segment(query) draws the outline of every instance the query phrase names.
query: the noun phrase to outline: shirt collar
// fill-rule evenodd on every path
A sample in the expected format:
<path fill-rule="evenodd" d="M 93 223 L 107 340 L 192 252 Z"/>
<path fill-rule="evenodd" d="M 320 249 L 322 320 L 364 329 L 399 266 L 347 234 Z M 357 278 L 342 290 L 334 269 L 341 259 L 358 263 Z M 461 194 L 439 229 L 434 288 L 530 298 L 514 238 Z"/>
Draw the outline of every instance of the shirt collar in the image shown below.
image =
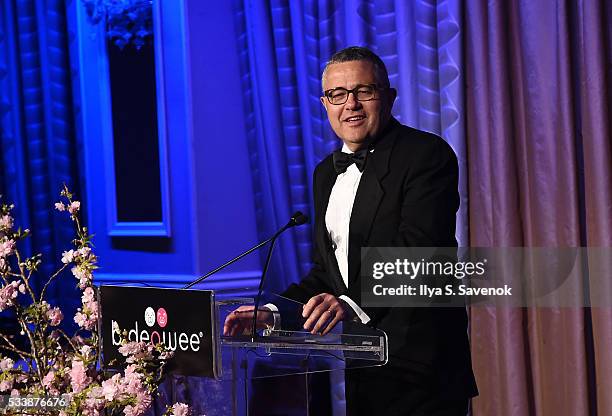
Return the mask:
<path fill-rule="evenodd" d="M 355 153 L 353 151 L 352 152 L 344 142 L 341 151 L 341 152 L 349 154 Z M 373 153 L 374 152 L 374 148 L 371 148 L 369 151 L 369 153 Z"/>

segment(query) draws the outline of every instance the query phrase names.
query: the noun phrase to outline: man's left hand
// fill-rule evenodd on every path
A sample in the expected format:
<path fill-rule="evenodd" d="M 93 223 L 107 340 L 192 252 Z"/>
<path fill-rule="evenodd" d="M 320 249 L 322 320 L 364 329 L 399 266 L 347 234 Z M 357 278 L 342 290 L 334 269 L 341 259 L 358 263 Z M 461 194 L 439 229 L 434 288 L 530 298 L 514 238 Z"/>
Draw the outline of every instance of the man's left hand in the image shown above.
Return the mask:
<path fill-rule="evenodd" d="M 313 296 L 304 306 L 302 316 L 307 319 L 303 326 L 305 330 L 309 331 L 313 334 L 317 334 L 326 335 L 339 321 L 353 319 L 355 314 L 351 307 L 344 301 L 328 293 L 324 293 Z"/>

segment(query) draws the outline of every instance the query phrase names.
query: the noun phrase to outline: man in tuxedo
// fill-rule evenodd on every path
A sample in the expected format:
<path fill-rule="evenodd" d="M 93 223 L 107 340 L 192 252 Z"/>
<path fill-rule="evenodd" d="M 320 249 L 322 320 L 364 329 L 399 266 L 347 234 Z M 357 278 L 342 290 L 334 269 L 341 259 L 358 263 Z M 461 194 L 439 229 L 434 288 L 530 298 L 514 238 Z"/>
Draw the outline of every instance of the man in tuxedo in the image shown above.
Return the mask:
<path fill-rule="evenodd" d="M 477 394 L 470 358 L 465 308 L 370 308 L 361 306 L 360 277 L 361 247 L 454 247 L 456 212 L 459 204 L 457 160 L 450 146 L 438 136 L 401 125 L 390 115 L 397 93 L 390 85 L 385 65 L 378 56 L 366 48 L 350 47 L 335 53 L 327 64 L 322 76 L 323 92 L 321 99 L 332 128 L 343 143 L 342 149 L 325 158 L 316 168 L 314 174 L 315 237 L 313 268 L 300 283 L 291 285 L 283 295 L 303 303 L 304 330 L 326 334 L 341 320 L 357 320 L 385 331 L 388 336 L 389 360 L 386 366 L 346 371 L 346 398 L 348 415 L 464 416 L 467 412 L 469 398 Z M 234 333 L 241 329 L 238 319 L 230 316 L 226 322 L 225 333 Z M 271 324 L 270 314 L 261 314 L 260 325 Z"/>

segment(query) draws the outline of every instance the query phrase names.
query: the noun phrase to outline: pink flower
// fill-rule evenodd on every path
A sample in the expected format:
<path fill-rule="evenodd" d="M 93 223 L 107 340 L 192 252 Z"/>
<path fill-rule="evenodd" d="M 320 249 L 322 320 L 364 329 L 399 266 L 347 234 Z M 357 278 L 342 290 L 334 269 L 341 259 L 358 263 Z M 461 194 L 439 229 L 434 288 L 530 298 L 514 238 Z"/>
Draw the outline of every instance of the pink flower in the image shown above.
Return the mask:
<path fill-rule="evenodd" d="M 81 312 L 77 312 L 74 317 L 74 322 L 81 327 L 85 329 L 89 330 L 93 329 L 95 325 L 93 324 L 92 323 L 86 314 Z"/>
<path fill-rule="evenodd" d="M 106 380 L 102 382 L 102 393 L 104 397 L 107 401 L 112 401 L 116 399 L 121 393 L 121 388 L 122 382 L 120 374 L 114 374 L 111 378 Z"/>
<path fill-rule="evenodd" d="M 77 250 L 77 253 L 84 259 L 88 259 L 91 254 L 91 248 L 86 246 Z"/>
<path fill-rule="evenodd" d="M 0 229 L 3 229 L 8 230 L 12 228 L 14 223 L 12 217 L 8 215 L 4 215 L 0 217 Z"/>
<path fill-rule="evenodd" d="M 5 239 L 1 242 L 0 243 L 0 257 L 5 257 L 10 255 L 14 252 L 15 246 L 15 241 L 10 239 Z"/>
<path fill-rule="evenodd" d="M 87 345 L 83 345 L 80 349 L 81 356 L 82 354 L 85 359 L 87 359 L 92 358 L 93 354 L 93 349 L 91 346 Z"/>
<path fill-rule="evenodd" d="M 124 415 L 127 416 L 138 416 L 139 414 L 140 413 L 136 413 L 136 409 L 131 405 L 127 405 L 124 409 Z"/>
<path fill-rule="evenodd" d="M 124 408 L 124 416 L 139 416 L 143 414 L 149 407 L 151 403 L 151 397 L 147 394 L 141 394 L 136 397 L 137 404 L 134 406 L 129 405 Z"/>
<path fill-rule="evenodd" d="M 12 359 L 7 357 L 1 360 L 0 361 L 0 371 L 5 372 L 3 371 L 8 371 L 14 368 L 14 360 L 12 360 Z"/>
<path fill-rule="evenodd" d="M 93 399 L 104 399 L 103 388 L 99 386 L 95 386 L 90 389 L 90 390 L 87 395 L 88 398 Z"/>
<path fill-rule="evenodd" d="M 130 379 L 134 377 L 139 378 L 142 376 L 138 371 L 138 367 L 134 364 L 129 364 L 124 371 L 124 376 L 126 380 Z"/>
<path fill-rule="evenodd" d="M 67 264 L 73 262 L 75 258 L 75 252 L 72 250 L 68 250 L 70 251 L 64 251 L 62 255 L 62 260 L 61 258 L 62 263 Z"/>
<path fill-rule="evenodd" d="M 47 388 L 51 388 L 55 378 L 55 372 L 52 370 L 50 370 L 43 378 L 42 382 L 43 386 Z"/>
<path fill-rule="evenodd" d="M 97 258 L 96 257 L 92 252 L 90 247 L 86 246 L 81 248 L 76 251 L 75 255 L 78 255 L 82 263 L 88 264 L 92 264 L 97 262 Z M 89 270 L 88 273 L 92 273 Z"/>
<path fill-rule="evenodd" d="M 125 391 L 129 394 L 137 396 L 141 395 L 146 394 L 146 390 L 142 382 L 142 374 L 138 373 L 135 364 L 130 364 L 126 369 L 124 373 L 124 378 L 123 383 Z"/>
<path fill-rule="evenodd" d="M 46 314 L 47 318 L 50 322 L 51 327 L 52 326 L 57 326 L 60 324 L 64 317 L 62 312 L 60 308 L 59 307 L 56 307 L 49 309 Z"/>
<path fill-rule="evenodd" d="M 124 415 L 127 416 L 139 416 L 144 412 L 137 406 L 127 405 L 124 409 Z"/>
<path fill-rule="evenodd" d="M 24 284 L 20 284 L 18 288 L 18 291 L 23 294 L 27 293 L 26 292 L 26 286 Z"/>
<path fill-rule="evenodd" d="M 74 320 L 79 326 L 87 330 L 93 330 L 97 324 L 99 316 L 98 309 L 98 304 L 95 300 L 85 305 L 83 311 L 79 310 L 75 315 Z"/>
<path fill-rule="evenodd" d="M 7 379 L 0 381 L 0 392 L 3 392 L 11 390 L 13 386 L 13 380 L 11 379 Z"/>
<path fill-rule="evenodd" d="M 66 207 L 63 202 L 59 202 L 55 203 L 55 209 L 56 209 L 61 212 L 65 211 Z"/>
<path fill-rule="evenodd" d="M 76 266 L 71 269 L 72 274 L 78 279 L 79 279 L 79 284 L 78 284 L 81 289 L 85 288 L 90 284 L 93 277 L 91 273 L 86 269 L 80 266 Z"/>
<path fill-rule="evenodd" d="M 152 353 L 155 348 L 152 344 L 147 344 L 143 342 L 137 342 L 133 341 L 127 343 L 119 348 L 119 352 L 126 357 L 126 363 L 133 363 L 137 360 L 141 359 L 148 360 L 152 359 L 153 357 Z"/>
<path fill-rule="evenodd" d="M 78 393 L 82 391 L 92 380 L 87 376 L 85 368 L 83 362 L 77 359 L 72 359 L 72 366 L 69 375 L 73 392 Z"/>
<path fill-rule="evenodd" d="M 133 341 L 125 344 L 120 347 L 119 347 L 118 351 L 124 356 L 132 355 L 137 353 L 143 350 L 145 346 L 145 342 L 139 342 Z"/>
<path fill-rule="evenodd" d="M 88 393 L 85 402 L 85 407 L 82 412 L 87 415 L 101 415 L 104 408 L 104 398 L 103 391 L 102 387 L 94 386 Z"/>
<path fill-rule="evenodd" d="M 84 272 L 85 272 L 82 268 L 78 266 L 75 266 L 71 268 L 71 271 L 74 277 L 78 279 L 80 279 Z"/>
<path fill-rule="evenodd" d="M 98 305 L 96 301 L 89 300 L 90 296 L 93 292 L 93 289 L 89 288 L 92 292 L 88 292 L 82 296 L 83 305 L 83 309 L 79 309 L 74 319 L 77 324 L 85 329 L 90 330 L 94 328 L 97 322 L 98 318 Z"/>
<path fill-rule="evenodd" d="M 6 261 L 5 260 L 5 259 L 0 257 L 0 270 L 5 269 L 7 265 Z"/>
<path fill-rule="evenodd" d="M 14 281 L 6 285 L 0 289 L 0 312 L 6 309 L 13 304 L 13 300 L 18 296 L 18 285 L 19 285 L 17 281 Z"/>
<path fill-rule="evenodd" d="M 80 207 L 80 202 L 78 201 L 73 201 L 67 208 L 70 214 L 74 214 L 79 211 Z"/>
<path fill-rule="evenodd" d="M 89 313 L 89 318 L 95 321 L 97 321 L 99 317 L 99 311 L 98 302 L 96 301 L 92 301 L 90 302 L 89 302 L 85 305 Z"/>
<path fill-rule="evenodd" d="M 85 305 L 93 301 L 94 301 L 94 291 L 92 287 L 87 287 L 83 292 L 82 299 L 82 303 Z"/>
<path fill-rule="evenodd" d="M 172 407 L 172 415 L 177 416 L 189 416 L 191 412 L 188 405 L 183 403 L 175 403 Z"/>

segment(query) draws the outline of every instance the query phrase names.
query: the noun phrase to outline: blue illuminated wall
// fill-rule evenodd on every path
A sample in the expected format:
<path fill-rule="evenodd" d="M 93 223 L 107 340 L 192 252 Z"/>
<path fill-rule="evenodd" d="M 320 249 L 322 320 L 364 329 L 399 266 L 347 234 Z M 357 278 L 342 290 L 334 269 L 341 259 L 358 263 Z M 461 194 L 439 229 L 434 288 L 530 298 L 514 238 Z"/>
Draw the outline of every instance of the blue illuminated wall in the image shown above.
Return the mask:
<path fill-rule="evenodd" d="M 200 2 L 158 2 L 156 14 L 156 59 L 158 86 L 158 113 L 161 109 L 160 137 L 165 135 L 165 148 L 159 168 L 167 174 L 168 192 L 165 196 L 169 214 L 167 228 L 170 235 L 147 235 L 158 231 L 154 228 L 125 226 L 119 236 L 112 222 L 114 176 L 111 146 L 113 141 L 107 66 L 103 37 L 100 28 L 90 25 L 79 2 L 72 3 L 69 21 L 79 36 L 75 37 L 71 46 L 73 52 L 76 93 L 78 132 L 83 145 L 88 216 L 101 266 L 96 276 L 99 282 L 181 286 L 256 243 L 256 229 L 250 167 L 246 142 L 238 61 L 237 43 L 232 31 L 233 19 L 231 4 L 223 2 L 212 13 Z M 222 295 L 239 295 L 251 293 L 260 272 L 259 257 L 252 255 L 211 279 L 204 287 L 218 289 Z M 229 28 L 230 36 L 218 36 Z"/>
<path fill-rule="evenodd" d="M 190 57 L 193 131 L 193 149 L 196 167 L 193 180 L 197 196 L 197 216 L 199 220 L 200 244 L 197 254 L 201 271 L 207 271 L 257 243 L 257 229 L 252 181 L 252 166 L 249 159 L 246 130 L 247 123 L 243 109 L 244 88 L 240 78 L 238 43 L 235 36 L 232 2 L 220 2 L 213 8 L 206 2 L 190 0 L 188 4 L 189 48 Z M 244 285 L 253 284 L 248 279 L 260 277 L 260 258 L 254 253 L 228 269 L 247 279 Z"/>

